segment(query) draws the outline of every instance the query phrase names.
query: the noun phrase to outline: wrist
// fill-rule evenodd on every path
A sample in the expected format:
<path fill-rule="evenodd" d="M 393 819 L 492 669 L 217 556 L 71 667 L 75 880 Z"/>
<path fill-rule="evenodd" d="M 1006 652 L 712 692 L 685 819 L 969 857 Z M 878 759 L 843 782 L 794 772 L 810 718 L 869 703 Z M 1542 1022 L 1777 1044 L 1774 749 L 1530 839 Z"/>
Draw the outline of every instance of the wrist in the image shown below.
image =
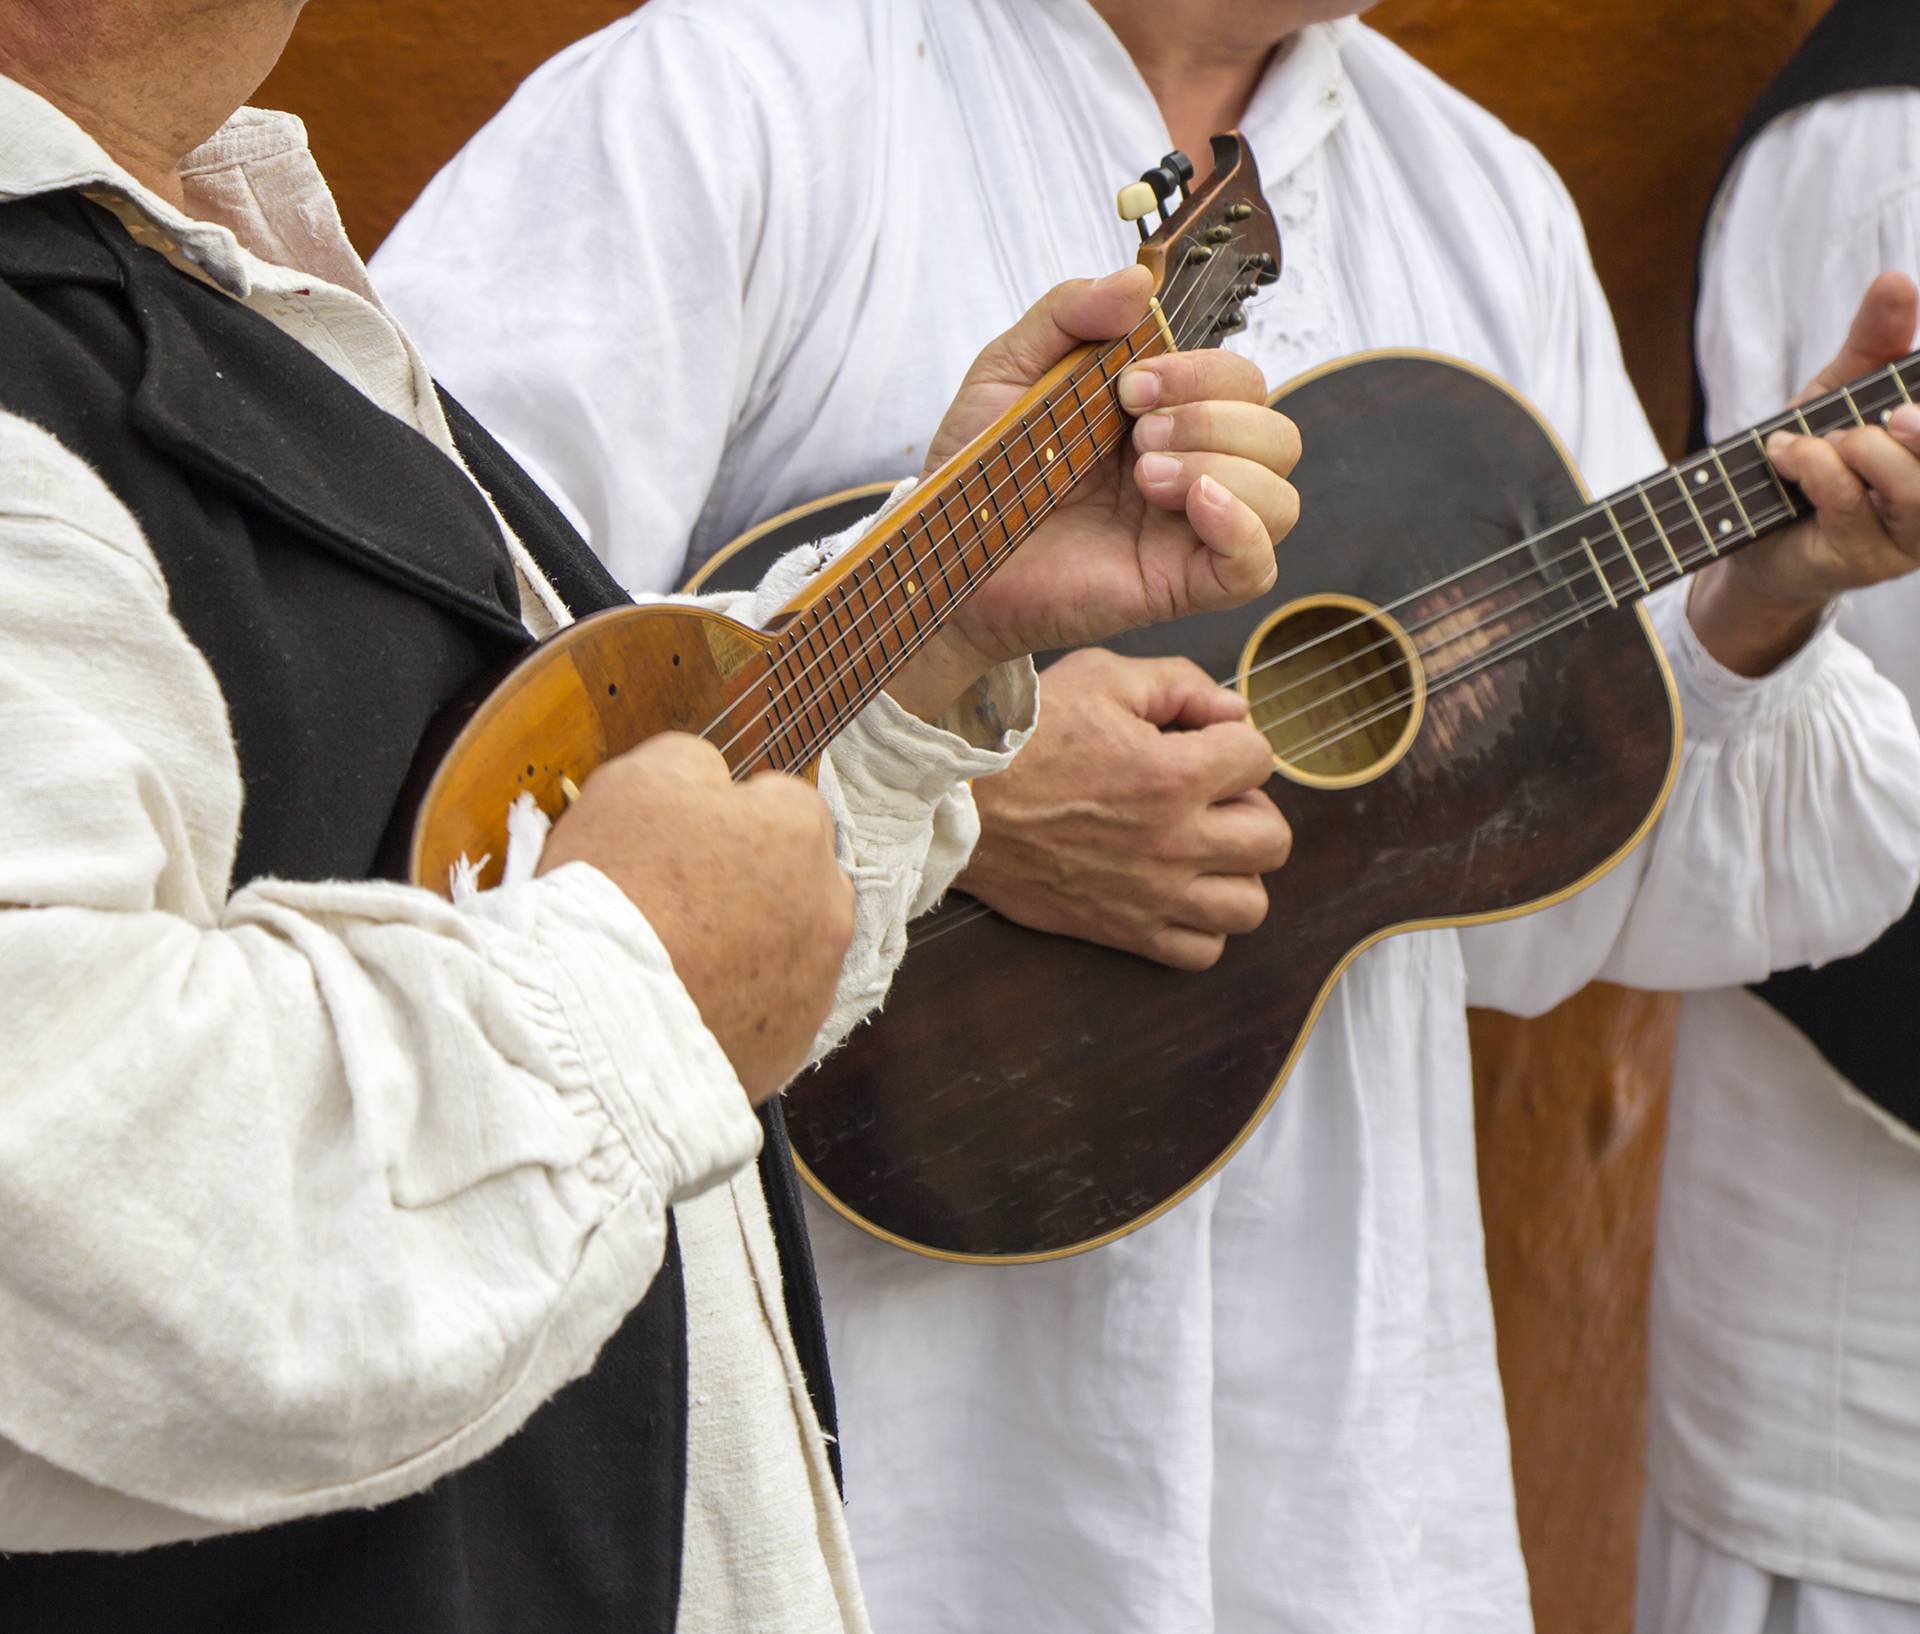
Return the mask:
<path fill-rule="evenodd" d="M 1690 589 L 1685 613 L 1700 644 L 1715 661 L 1736 675 L 1753 679 L 1768 674 L 1794 655 L 1816 631 L 1830 597 L 1769 593 L 1741 568 L 1741 559 L 1736 557 L 1701 570 Z"/>
<path fill-rule="evenodd" d="M 885 689 L 897 704 L 924 722 L 937 724 L 996 664 L 955 631 L 944 629 L 935 633 L 888 682 Z"/>

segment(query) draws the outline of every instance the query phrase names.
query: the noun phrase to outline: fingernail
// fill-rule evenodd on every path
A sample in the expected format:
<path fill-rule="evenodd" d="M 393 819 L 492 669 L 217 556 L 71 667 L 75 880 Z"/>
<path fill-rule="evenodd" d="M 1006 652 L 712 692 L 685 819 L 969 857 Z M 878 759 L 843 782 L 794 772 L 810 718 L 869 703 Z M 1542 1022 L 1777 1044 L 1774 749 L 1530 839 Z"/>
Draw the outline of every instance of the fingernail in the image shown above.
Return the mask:
<path fill-rule="evenodd" d="M 1213 478 L 1203 475 L 1196 484 L 1201 501 L 1212 508 L 1225 504 L 1228 497 L 1223 487 Z"/>
<path fill-rule="evenodd" d="M 1776 458 L 1791 447 L 1793 439 L 1791 435 L 1783 431 L 1776 431 L 1766 439 L 1765 450 L 1769 458 Z"/>
<path fill-rule="evenodd" d="M 1134 278 L 1136 270 L 1136 266 L 1123 267 L 1106 275 L 1095 281 L 1092 287 L 1096 290 L 1105 292 L 1119 289 Z"/>
<path fill-rule="evenodd" d="M 1136 423 L 1134 434 L 1135 446 L 1142 451 L 1163 450 L 1170 448 L 1173 434 L 1173 417 L 1165 413 L 1153 413 L 1145 416 Z"/>
<path fill-rule="evenodd" d="M 1161 389 L 1157 375 L 1145 369 L 1134 369 L 1123 373 L 1118 382 L 1118 392 L 1121 404 L 1129 413 L 1140 414 L 1158 402 Z"/>
<path fill-rule="evenodd" d="M 1893 412 L 1887 423 L 1887 430 L 1909 437 L 1920 437 L 1920 407 L 1909 404 L 1904 404 Z"/>
<path fill-rule="evenodd" d="M 1159 484 L 1171 482 L 1178 478 L 1181 472 L 1181 461 L 1164 453 L 1150 453 L 1142 456 L 1138 461 L 1138 468 L 1141 478 L 1151 483 Z M 1202 478 L 1203 483 L 1209 479 Z"/>

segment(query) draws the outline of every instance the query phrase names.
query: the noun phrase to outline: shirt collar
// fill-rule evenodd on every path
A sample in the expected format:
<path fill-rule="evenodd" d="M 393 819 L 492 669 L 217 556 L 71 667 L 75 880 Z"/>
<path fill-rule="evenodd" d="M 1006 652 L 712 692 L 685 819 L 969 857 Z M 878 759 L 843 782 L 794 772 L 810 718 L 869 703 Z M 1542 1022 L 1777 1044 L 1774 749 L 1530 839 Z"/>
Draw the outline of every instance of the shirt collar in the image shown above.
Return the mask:
<path fill-rule="evenodd" d="M 82 127 L 37 93 L 0 74 L 0 200 L 13 201 L 71 188 L 102 196 L 140 238 L 137 222 L 144 220 L 208 278 L 234 296 L 245 299 L 252 285 L 249 260 L 234 232 L 222 224 L 189 215 L 151 191 L 118 165 Z M 182 163 L 181 173 L 191 199 L 197 182 L 231 169 L 245 169 L 307 149 L 306 127 L 295 116 L 243 107 Z"/>
<path fill-rule="evenodd" d="M 1342 58 L 1342 47 L 1363 26 L 1356 15 L 1304 26 L 1279 50 L 1257 84 L 1241 122 L 1242 132 L 1254 143 L 1263 178 L 1277 180 L 1288 175 L 1329 137 L 1355 99 Z M 1090 63 L 1120 83 L 1130 83 L 1158 121 L 1151 94 L 1134 61 L 1090 0 L 1059 0 L 1053 15 L 1079 44 Z"/>
<path fill-rule="evenodd" d="M 1277 180 L 1291 174 L 1341 123 L 1355 98 L 1342 56 L 1342 45 L 1360 25 L 1354 17 L 1310 25 L 1301 29 L 1267 69 L 1251 97 L 1241 125 L 1250 140 L 1258 140 L 1257 158 L 1264 176 Z"/>

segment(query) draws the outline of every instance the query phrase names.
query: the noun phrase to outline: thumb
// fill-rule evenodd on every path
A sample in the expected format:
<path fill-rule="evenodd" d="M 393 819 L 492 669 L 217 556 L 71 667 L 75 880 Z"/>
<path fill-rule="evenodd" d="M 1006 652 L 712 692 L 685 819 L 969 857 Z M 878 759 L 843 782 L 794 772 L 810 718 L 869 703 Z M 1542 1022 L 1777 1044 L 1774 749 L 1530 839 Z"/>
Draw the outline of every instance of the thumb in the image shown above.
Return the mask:
<path fill-rule="evenodd" d="M 1172 658 L 1136 661 L 1131 703 L 1141 719 L 1159 728 L 1191 730 L 1247 717 L 1247 702 L 1234 688 L 1221 685 L 1190 659 Z"/>
<path fill-rule="evenodd" d="M 1794 401 L 1801 402 L 1836 390 L 1842 385 L 1905 355 L 1911 346 L 1920 314 L 1920 294 L 1911 280 L 1902 274 L 1889 272 L 1879 275 L 1867 290 L 1839 353 L 1820 371 Z"/>
<path fill-rule="evenodd" d="M 1153 288 L 1152 273 L 1137 263 L 1096 280 L 1071 280 L 1050 290 L 1009 329 L 989 344 L 978 356 L 965 383 L 1029 387 L 1083 342 L 1118 338 L 1145 318 Z"/>

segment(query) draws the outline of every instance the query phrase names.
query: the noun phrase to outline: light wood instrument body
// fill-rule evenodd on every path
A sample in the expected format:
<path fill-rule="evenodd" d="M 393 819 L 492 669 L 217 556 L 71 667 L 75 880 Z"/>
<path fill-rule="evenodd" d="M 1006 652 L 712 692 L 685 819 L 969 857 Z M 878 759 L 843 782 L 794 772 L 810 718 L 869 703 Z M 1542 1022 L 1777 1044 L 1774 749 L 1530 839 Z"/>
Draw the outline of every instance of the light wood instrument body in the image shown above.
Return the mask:
<path fill-rule="evenodd" d="M 919 922 L 885 1011 L 786 1096 L 793 1147 L 808 1179 L 834 1208 L 873 1234 L 938 1257 L 1007 1261 L 1060 1257 L 1112 1240 L 1172 1206 L 1227 1160 L 1274 1101 L 1340 971 L 1368 945 L 1391 931 L 1509 917 L 1560 898 L 1614 864 L 1650 825 L 1673 774 L 1679 738 L 1669 675 L 1637 607 L 1536 643 L 1391 715 L 1354 756 L 1350 739 L 1267 784 L 1295 831 L 1292 861 L 1267 879 L 1272 909 L 1259 931 L 1232 939 L 1213 971 L 1182 974 L 1124 954 L 1024 929 L 958 896 Z M 1486 576 L 1444 580 L 1583 507 L 1582 483 L 1549 428 L 1510 390 L 1463 365 L 1416 354 L 1378 354 L 1324 370 L 1277 392 L 1275 402 L 1301 426 L 1303 518 L 1279 549 L 1279 584 L 1255 605 L 1137 632 L 1109 645 L 1133 655 L 1183 654 L 1223 678 L 1244 670 L 1264 627 L 1292 603 L 1328 603 L 1320 629 L 1355 605 L 1390 608 L 1400 630 L 1442 630 Z M 708 588 L 751 581 L 808 527 L 797 516 L 702 570 Z M 1568 563 L 1553 564 L 1556 591 L 1466 639 L 1491 641 L 1559 613 L 1582 593 Z M 1257 704 L 1281 664 L 1245 682 L 1276 743 L 1300 731 Z"/>
<path fill-rule="evenodd" d="M 477 866 L 480 886 L 496 884 L 505 858 L 502 824 L 505 805 L 525 791 L 549 814 L 563 810 L 573 791 L 602 763 L 664 731 L 697 734 L 752 692 L 768 689 L 773 638 L 704 608 L 656 604 L 610 609 L 565 627 L 515 668 L 513 686 L 497 688 L 482 699 L 447 750 L 425 788 L 406 863 L 409 878 L 443 890 L 462 856 Z M 741 708 L 741 756 L 759 751 L 768 727 Z"/>

